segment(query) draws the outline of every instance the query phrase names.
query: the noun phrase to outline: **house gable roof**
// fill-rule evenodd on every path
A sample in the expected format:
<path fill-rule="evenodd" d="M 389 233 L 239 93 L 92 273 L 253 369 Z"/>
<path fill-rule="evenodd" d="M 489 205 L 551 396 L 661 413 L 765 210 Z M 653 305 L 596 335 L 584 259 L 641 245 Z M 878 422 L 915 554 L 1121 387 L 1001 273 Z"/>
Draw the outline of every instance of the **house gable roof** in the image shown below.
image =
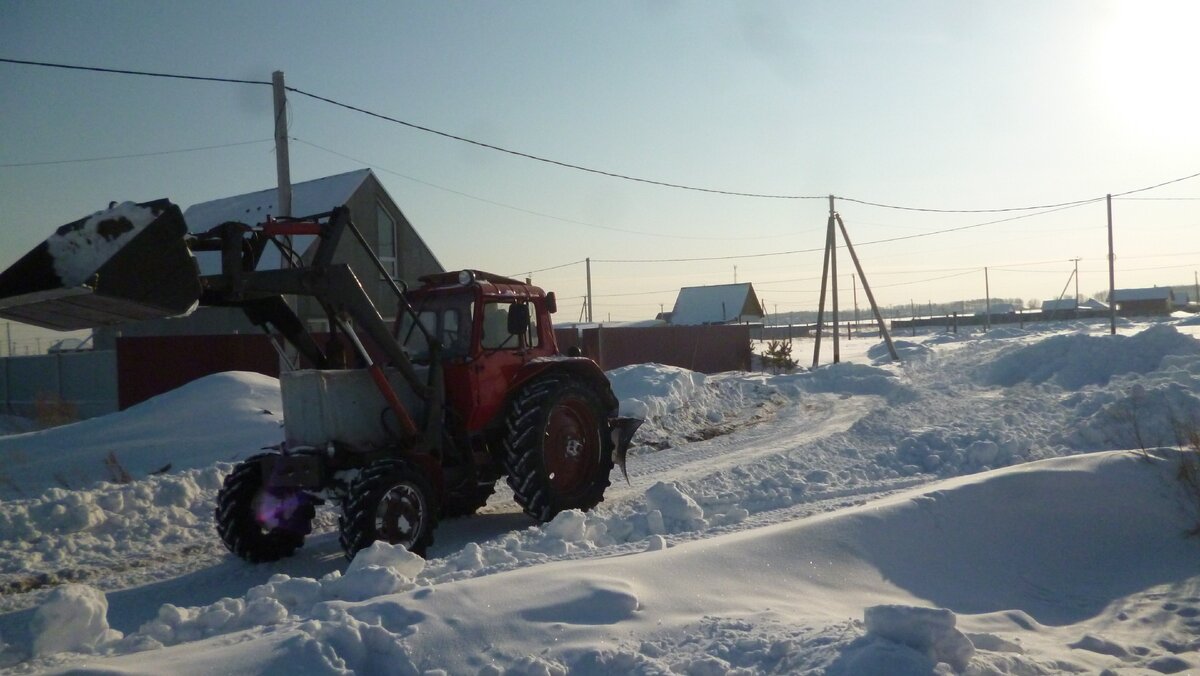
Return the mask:
<path fill-rule="evenodd" d="M 252 225 L 264 222 L 268 216 L 279 217 L 278 190 L 274 187 L 255 192 L 194 204 L 184 212 L 185 220 L 192 231 L 200 232 L 229 221 L 243 222 Z M 371 173 L 371 169 L 363 169 L 294 184 L 292 184 L 292 215 L 300 217 L 329 211 L 346 203 Z"/>
<path fill-rule="evenodd" d="M 1041 303 L 1041 309 L 1043 312 L 1056 311 L 1072 311 L 1078 309 L 1078 303 L 1074 298 L 1062 299 L 1046 300 Z"/>
<path fill-rule="evenodd" d="M 183 211 L 189 231 L 199 233 L 229 221 L 255 225 L 266 221 L 268 216 L 279 216 L 277 187 L 195 204 Z M 292 215 L 300 217 L 327 212 L 348 202 L 371 174 L 370 168 L 292 184 Z M 203 252 L 196 255 L 202 274 L 220 273 L 220 256 L 214 252 Z M 276 247 L 266 247 L 257 269 L 276 269 L 281 267 L 282 257 Z M 313 236 L 293 237 L 293 248 L 302 253 L 317 239 Z"/>
<path fill-rule="evenodd" d="M 695 325 L 732 322 L 742 318 L 761 318 L 764 314 L 750 283 L 732 284 L 681 288 L 671 315 L 671 323 L 677 325 Z"/>
<path fill-rule="evenodd" d="M 1170 287 L 1152 287 L 1150 288 L 1122 289 L 1118 289 L 1113 292 L 1113 301 L 1118 302 L 1144 301 L 1159 300 L 1171 300 L 1175 297 Z"/>

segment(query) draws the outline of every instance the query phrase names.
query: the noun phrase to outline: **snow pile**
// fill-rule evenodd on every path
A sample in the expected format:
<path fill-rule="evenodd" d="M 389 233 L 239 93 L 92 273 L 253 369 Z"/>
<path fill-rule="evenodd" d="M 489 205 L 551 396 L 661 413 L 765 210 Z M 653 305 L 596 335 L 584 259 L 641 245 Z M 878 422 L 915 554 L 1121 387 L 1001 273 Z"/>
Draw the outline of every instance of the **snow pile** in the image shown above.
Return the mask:
<path fill-rule="evenodd" d="M 621 557 L 591 558 L 430 586 L 396 571 L 411 561 L 382 548 L 368 564 L 318 580 L 277 576 L 239 597 L 192 609 L 163 605 L 156 620 L 100 649 L 122 656 L 84 661 L 81 666 L 120 673 L 156 671 L 268 673 L 273 665 L 288 663 L 303 674 L 334 671 L 478 673 L 491 664 L 500 673 L 797 673 L 816 670 L 831 674 L 1023 673 L 1097 672 L 1110 667 L 1150 670 L 1200 668 L 1200 646 L 1194 638 L 1200 607 L 1193 594 L 1198 542 L 1180 536 L 1188 525 L 1171 490 L 1177 453 L 1149 463 L 1126 452 L 1045 461 L 944 483 L 857 508 Z M 378 582 L 388 570 L 401 587 L 377 596 Z M 197 640 L 254 627 L 260 630 L 216 643 Z M 676 518 L 691 513 L 687 503 L 668 496 Z M 330 594 L 341 583 L 354 590 L 346 600 Z"/>
<path fill-rule="evenodd" d="M 1156 325 L 1131 336 L 1119 335 L 1105 336 L 1075 335 L 1054 336 L 1033 344 L 1012 350 L 981 369 L 980 378 L 985 384 L 1009 387 L 1025 382 L 1037 384 L 1052 380 L 1065 389 L 1077 390 L 1087 385 L 1106 384 L 1113 376 L 1125 373 L 1145 373 L 1156 370 L 1167 355 L 1200 356 L 1200 342 L 1169 325 Z"/>
<path fill-rule="evenodd" d="M 107 620 L 108 604 L 104 594 L 85 585 L 67 584 L 55 589 L 33 615 L 30 626 L 33 636 L 32 651 L 35 656 L 49 655 L 61 652 L 89 652 L 99 646 L 121 638 L 121 633 L 110 629 Z"/>
<path fill-rule="evenodd" d="M 96 213 L 79 223 L 62 227 L 46 241 L 47 250 L 53 260 L 54 270 L 65 287 L 80 286 L 114 255 L 157 218 L 157 214 L 150 208 L 140 206 L 132 202 L 124 202 Z"/>
<path fill-rule="evenodd" d="M 37 425 L 33 420 L 19 416 L 0 414 L 0 436 L 23 433 L 32 431 L 36 429 Z"/>
<path fill-rule="evenodd" d="M 659 450 L 718 435 L 744 424 L 757 413 L 757 409 L 769 403 L 776 407 L 784 397 L 775 387 L 758 380 L 745 378 L 740 374 L 721 374 L 710 376 L 677 367 L 657 364 L 641 364 L 617 368 L 606 373 L 620 402 L 620 414 L 646 420 L 635 436 L 634 444 Z M 768 402 L 772 395 L 778 396 L 775 402 Z"/>
<path fill-rule="evenodd" d="M 939 663 L 948 664 L 957 674 L 966 671 L 976 648 L 966 636 L 955 628 L 956 616 L 950 610 L 896 605 L 880 605 L 867 608 L 865 612 L 866 636 L 860 639 L 860 644 L 847 652 L 848 658 L 841 667 L 846 674 L 881 673 L 931 673 Z"/>
<path fill-rule="evenodd" d="M 93 486 L 96 482 L 124 480 L 123 473 L 138 479 L 158 471 L 208 467 L 218 460 L 230 461 L 249 456 L 261 448 L 279 443 L 283 437 L 278 380 L 261 374 L 245 372 L 227 372 L 208 376 L 119 412 L 37 432 L 0 437 L 0 499 L 14 499 L 38 495 L 51 488 L 79 489 Z"/>

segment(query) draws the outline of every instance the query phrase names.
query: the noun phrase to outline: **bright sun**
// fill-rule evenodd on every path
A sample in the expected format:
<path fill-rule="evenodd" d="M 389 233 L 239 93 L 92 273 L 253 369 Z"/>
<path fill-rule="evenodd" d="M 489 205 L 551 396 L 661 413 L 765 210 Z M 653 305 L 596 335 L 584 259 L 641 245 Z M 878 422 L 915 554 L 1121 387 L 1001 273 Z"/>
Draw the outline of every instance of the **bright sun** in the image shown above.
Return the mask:
<path fill-rule="evenodd" d="M 1200 40 L 1196 37 L 1200 26 L 1200 3 L 1190 0 L 1116 2 L 1106 25 L 1100 32 L 1098 46 L 1098 79 L 1107 96 L 1111 113 L 1126 127 L 1156 138 L 1200 138 Z"/>

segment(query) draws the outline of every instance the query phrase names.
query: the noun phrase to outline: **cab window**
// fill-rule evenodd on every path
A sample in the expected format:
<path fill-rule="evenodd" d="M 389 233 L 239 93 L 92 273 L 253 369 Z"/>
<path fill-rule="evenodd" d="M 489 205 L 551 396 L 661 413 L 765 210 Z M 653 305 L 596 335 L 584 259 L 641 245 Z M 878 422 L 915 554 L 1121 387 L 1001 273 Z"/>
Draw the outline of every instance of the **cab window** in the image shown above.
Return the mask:
<path fill-rule="evenodd" d="M 531 347 L 537 347 L 540 343 L 538 332 L 536 311 L 531 303 L 529 329 L 521 335 L 513 335 L 508 332 L 508 325 L 509 309 L 514 303 L 498 301 L 493 301 L 483 304 L 483 311 L 482 332 L 480 342 L 482 349 L 521 349 Z"/>

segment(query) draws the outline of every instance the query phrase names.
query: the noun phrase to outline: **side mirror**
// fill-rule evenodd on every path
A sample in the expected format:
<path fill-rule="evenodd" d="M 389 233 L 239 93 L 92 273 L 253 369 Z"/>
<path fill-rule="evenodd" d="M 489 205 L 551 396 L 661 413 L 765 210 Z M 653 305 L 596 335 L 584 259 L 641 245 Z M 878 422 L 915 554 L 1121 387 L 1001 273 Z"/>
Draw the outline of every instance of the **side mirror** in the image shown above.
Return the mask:
<path fill-rule="evenodd" d="M 557 301 L 556 296 L 554 292 L 549 292 L 546 296 L 545 300 L 546 304 L 547 312 L 554 315 L 558 310 L 557 305 Z"/>
<path fill-rule="evenodd" d="M 525 303 L 513 303 L 509 308 L 507 316 L 507 330 L 509 334 L 516 335 L 521 335 L 528 331 L 530 324 L 529 304 Z"/>

